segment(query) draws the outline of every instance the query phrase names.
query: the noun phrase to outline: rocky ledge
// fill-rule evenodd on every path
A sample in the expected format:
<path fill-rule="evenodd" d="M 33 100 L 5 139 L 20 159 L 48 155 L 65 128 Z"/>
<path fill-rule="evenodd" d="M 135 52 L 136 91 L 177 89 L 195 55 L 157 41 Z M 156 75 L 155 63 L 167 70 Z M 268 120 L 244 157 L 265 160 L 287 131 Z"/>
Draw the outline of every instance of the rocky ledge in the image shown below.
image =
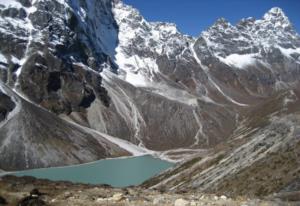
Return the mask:
<path fill-rule="evenodd" d="M 54 182 L 46 180 L 41 180 L 30 177 L 26 177 L 20 178 L 12 176 L 5 176 L 0 179 L 0 205 L 19 205 L 23 206 L 36 205 L 34 206 L 47 205 L 63 206 L 68 205 L 79 206 L 83 205 L 112 206 L 149 206 L 153 205 L 166 206 L 196 206 L 200 205 L 233 206 L 246 206 L 290 205 L 296 205 L 300 202 L 285 202 L 279 198 L 253 199 L 241 196 L 232 198 L 223 195 L 207 194 L 203 194 L 196 192 L 189 191 L 178 193 L 167 192 L 167 191 L 145 189 L 141 187 L 117 188 L 113 188 L 107 185 L 96 185 L 76 184 L 68 182 Z"/>

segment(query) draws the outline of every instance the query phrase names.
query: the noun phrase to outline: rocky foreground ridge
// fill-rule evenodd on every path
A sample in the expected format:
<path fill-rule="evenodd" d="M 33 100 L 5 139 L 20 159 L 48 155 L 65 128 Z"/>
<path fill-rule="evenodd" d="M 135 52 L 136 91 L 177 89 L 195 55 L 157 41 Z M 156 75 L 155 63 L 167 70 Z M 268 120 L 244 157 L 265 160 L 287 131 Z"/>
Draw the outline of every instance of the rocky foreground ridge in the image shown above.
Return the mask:
<path fill-rule="evenodd" d="M 188 191 L 180 193 L 160 191 L 161 190 L 152 190 L 140 187 L 133 187 L 121 189 L 113 188 L 106 186 L 96 186 L 76 184 L 65 182 L 51 182 L 44 180 L 39 180 L 31 178 L 26 178 L 4 177 L 0 182 L 0 205 L 18 205 L 26 206 L 33 205 L 37 206 L 48 205 L 62 206 L 67 205 L 81 206 L 85 205 L 110 206 L 150 206 L 154 205 L 161 206 L 225 206 L 275 206 L 288 205 L 293 206 L 299 204 L 296 201 L 299 194 L 277 195 L 276 198 L 272 197 L 264 198 L 264 200 L 255 198 L 252 199 L 244 196 L 240 196 L 231 198 L 224 195 L 204 194 L 193 191 Z"/>

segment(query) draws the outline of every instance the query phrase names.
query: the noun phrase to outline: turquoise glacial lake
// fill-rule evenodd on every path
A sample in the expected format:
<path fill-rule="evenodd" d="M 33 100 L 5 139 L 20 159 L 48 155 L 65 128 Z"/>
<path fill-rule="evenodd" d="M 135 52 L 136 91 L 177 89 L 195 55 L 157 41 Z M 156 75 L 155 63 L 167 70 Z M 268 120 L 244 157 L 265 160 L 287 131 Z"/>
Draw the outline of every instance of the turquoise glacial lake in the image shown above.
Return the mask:
<path fill-rule="evenodd" d="M 53 180 L 54 181 L 70 181 L 76 183 L 101 184 L 108 184 L 115 187 L 124 187 L 134 185 L 138 185 L 150 178 L 173 166 L 174 164 L 154 157 L 149 155 L 136 157 L 121 158 L 102 160 L 91 163 L 86 164 L 62 167 L 52 168 L 36 169 L 17 172 L 11 173 L 11 175 L 20 176 L 32 176 L 37 178 Z"/>

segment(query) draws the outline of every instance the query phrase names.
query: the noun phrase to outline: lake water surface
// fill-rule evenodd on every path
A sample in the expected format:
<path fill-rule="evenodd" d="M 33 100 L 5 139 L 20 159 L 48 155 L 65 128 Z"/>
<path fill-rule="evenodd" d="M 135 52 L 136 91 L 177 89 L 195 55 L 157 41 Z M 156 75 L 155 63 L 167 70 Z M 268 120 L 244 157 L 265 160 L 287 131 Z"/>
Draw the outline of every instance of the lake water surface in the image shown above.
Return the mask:
<path fill-rule="evenodd" d="M 132 185 L 137 185 L 167 169 L 173 166 L 174 164 L 151 156 L 147 154 L 146 156 L 112 159 L 102 160 L 91 163 L 64 167 L 54 168 L 37 169 L 31 170 L 23 171 L 12 173 L 12 175 L 19 176 L 32 176 L 38 178 L 47 179 L 57 181 L 61 180 L 65 181 L 69 181 L 78 183 L 101 184 L 107 184 L 111 185 L 115 187 L 124 187 Z"/>

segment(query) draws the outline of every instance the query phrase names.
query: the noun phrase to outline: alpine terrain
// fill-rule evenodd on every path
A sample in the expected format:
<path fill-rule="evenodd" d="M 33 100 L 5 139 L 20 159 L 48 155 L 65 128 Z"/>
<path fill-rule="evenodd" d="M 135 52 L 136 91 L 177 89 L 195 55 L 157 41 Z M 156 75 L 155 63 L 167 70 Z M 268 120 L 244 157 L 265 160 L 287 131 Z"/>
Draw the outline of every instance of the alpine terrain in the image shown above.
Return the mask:
<path fill-rule="evenodd" d="M 119 0 L 0 0 L 0 170 L 8 171 L 78 164 L 113 157 L 148 154 L 177 163 L 175 167 L 144 183 L 147 188 L 181 192 L 188 190 L 206 193 L 218 193 L 232 196 L 241 195 L 266 196 L 274 193 L 296 194 L 300 189 L 300 38 L 289 19 L 280 8 L 271 8 L 261 19 L 245 18 L 234 26 L 222 17 L 199 36 L 193 37 L 181 33 L 174 24 L 162 22 L 149 22 L 135 9 Z"/>

